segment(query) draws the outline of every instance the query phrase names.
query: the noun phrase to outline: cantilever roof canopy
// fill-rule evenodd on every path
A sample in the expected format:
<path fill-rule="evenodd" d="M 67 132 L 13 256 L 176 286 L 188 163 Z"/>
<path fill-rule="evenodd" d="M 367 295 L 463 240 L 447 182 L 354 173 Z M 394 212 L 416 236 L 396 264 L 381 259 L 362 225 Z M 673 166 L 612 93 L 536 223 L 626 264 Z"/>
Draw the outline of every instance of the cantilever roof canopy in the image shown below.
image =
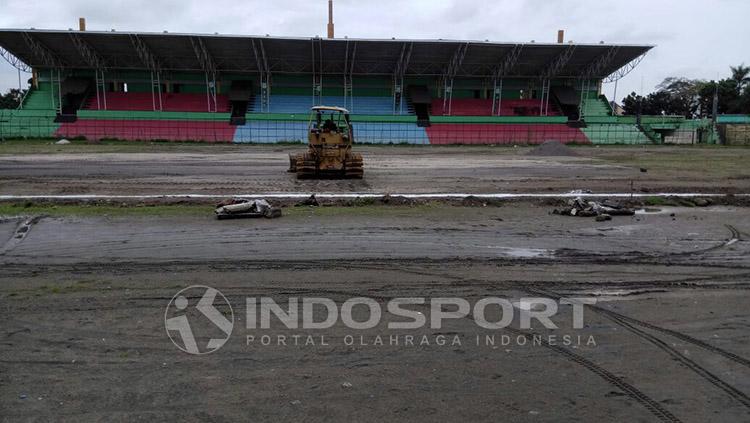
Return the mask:
<path fill-rule="evenodd" d="M 515 76 L 519 77 L 574 78 L 584 77 L 617 79 L 632 69 L 653 46 L 644 45 L 511 43 L 446 40 L 402 40 L 298 38 L 195 34 L 0 29 L 0 54 L 17 67 L 45 68 L 158 70 L 163 71 L 208 71 L 242 73 L 300 74 L 401 75 L 472 77 Z"/>

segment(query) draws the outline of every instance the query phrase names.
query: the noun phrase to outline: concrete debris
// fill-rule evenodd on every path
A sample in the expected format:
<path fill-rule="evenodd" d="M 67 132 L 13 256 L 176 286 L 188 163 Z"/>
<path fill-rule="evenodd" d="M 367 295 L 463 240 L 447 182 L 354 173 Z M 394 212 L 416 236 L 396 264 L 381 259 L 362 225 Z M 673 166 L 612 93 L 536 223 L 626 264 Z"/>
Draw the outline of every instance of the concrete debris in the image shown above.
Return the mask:
<path fill-rule="evenodd" d="M 596 215 L 595 220 L 598 222 L 600 222 L 612 220 L 612 216 L 608 214 L 601 214 L 597 216 Z"/>
<path fill-rule="evenodd" d="M 553 214 L 573 216 L 584 217 L 596 217 L 596 221 L 604 221 L 611 220 L 612 216 L 631 216 L 635 214 L 634 209 L 624 207 L 616 203 L 605 200 L 601 202 L 585 200 L 581 197 L 577 197 L 568 201 L 568 207 L 553 210 Z"/>
<path fill-rule="evenodd" d="M 470 195 L 465 197 L 462 200 L 462 204 L 463 206 L 472 207 L 478 207 L 476 206 L 486 207 L 488 202 L 484 200 L 472 195 Z"/>
<path fill-rule="evenodd" d="M 68 140 L 66 139 L 62 139 L 54 143 L 57 145 L 66 145 L 72 143 Z"/>
<path fill-rule="evenodd" d="M 310 197 L 296 204 L 296 206 L 315 206 L 315 207 L 319 206 L 319 204 L 314 194 L 313 193 Z"/>
<path fill-rule="evenodd" d="M 276 218 L 281 216 L 281 209 L 270 205 L 265 199 L 254 199 L 234 198 L 220 203 L 214 211 L 218 219 L 244 218 L 251 217 L 255 217 Z"/>
<path fill-rule="evenodd" d="M 698 207 L 705 207 L 709 206 L 713 203 L 712 202 L 710 198 L 699 198 L 701 197 L 693 199 L 693 203 Z"/>
<path fill-rule="evenodd" d="M 380 200 L 382 204 L 395 205 L 413 205 L 416 201 L 399 195 L 393 196 L 389 194 L 385 194 Z"/>
<path fill-rule="evenodd" d="M 350 388 L 354 386 L 349 382 L 345 382 L 340 385 L 344 388 Z"/>

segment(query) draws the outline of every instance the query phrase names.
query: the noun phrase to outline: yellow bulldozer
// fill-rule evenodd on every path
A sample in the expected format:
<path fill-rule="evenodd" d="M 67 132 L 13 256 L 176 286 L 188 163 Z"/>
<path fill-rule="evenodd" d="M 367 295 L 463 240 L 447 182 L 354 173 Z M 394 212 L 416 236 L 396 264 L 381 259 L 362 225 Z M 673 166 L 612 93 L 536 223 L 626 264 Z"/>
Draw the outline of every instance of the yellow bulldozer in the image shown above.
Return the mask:
<path fill-rule="evenodd" d="M 331 178 L 345 178 L 362 179 L 364 173 L 362 155 L 352 151 L 352 146 L 354 142 L 354 135 L 348 110 L 339 107 L 321 106 L 316 106 L 311 108 L 310 118 L 308 128 L 308 151 L 302 154 L 289 154 L 289 172 L 296 173 L 298 179 Z"/>

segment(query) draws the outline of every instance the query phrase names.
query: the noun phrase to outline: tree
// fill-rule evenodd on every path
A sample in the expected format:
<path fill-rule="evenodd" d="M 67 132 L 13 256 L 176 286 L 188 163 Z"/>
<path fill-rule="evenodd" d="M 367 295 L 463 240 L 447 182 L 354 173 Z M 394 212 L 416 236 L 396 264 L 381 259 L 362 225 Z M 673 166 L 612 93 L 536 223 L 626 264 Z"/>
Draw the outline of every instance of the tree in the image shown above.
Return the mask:
<path fill-rule="evenodd" d="M 714 96 L 718 88 L 718 97 L 717 112 L 720 114 L 746 114 L 750 113 L 750 84 L 745 88 L 745 92 L 742 96 L 738 95 L 736 87 L 736 82 L 733 78 L 729 78 L 718 81 L 703 82 L 699 90 L 700 117 L 710 117 L 712 114 L 713 102 Z"/>
<path fill-rule="evenodd" d="M 694 117 L 697 111 L 699 102 L 698 91 L 701 81 L 691 80 L 684 78 L 669 77 L 657 86 L 657 93 L 661 93 L 665 94 L 661 100 L 662 102 L 661 107 L 665 114 L 686 116 L 684 117 L 689 118 Z"/>
<path fill-rule="evenodd" d="M 740 100 L 741 113 L 746 114 L 750 114 L 750 84 L 748 84 L 745 88 L 742 96 Z"/>
<path fill-rule="evenodd" d="M 750 82 L 750 66 L 744 66 L 744 63 L 738 66 L 730 66 L 731 75 L 731 79 L 736 83 L 736 91 L 738 96 L 742 95 L 743 90 Z"/>
<path fill-rule="evenodd" d="M 5 94 L 0 96 L 0 109 L 17 109 L 26 92 L 26 90 L 11 89 Z"/>
<path fill-rule="evenodd" d="M 718 81 L 705 81 L 674 77 L 667 78 L 657 86 L 657 90 L 644 97 L 632 93 L 622 101 L 625 115 L 634 115 L 639 113 L 645 115 L 654 115 L 665 114 L 686 116 L 686 118 L 709 117 L 713 114 L 714 95 L 718 94 L 717 110 L 718 114 L 750 114 L 750 67 L 743 64 L 738 66 L 730 66 L 731 76 Z"/>
<path fill-rule="evenodd" d="M 670 115 L 683 114 L 683 113 L 678 100 L 670 93 L 663 90 L 661 90 L 650 94 L 646 97 L 642 113 L 646 115 Z"/>
<path fill-rule="evenodd" d="M 634 93 L 623 99 L 623 107 L 625 115 L 634 115 L 639 113 L 645 115 L 679 115 L 691 118 L 695 116 L 699 106 L 699 102 L 698 89 L 700 85 L 700 81 L 690 80 L 683 78 L 670 77 L 665 79 L 662 83 L 657 86 L 657 91 L 649 94 L 645 97 L 639 96 Z"/>
<path fill-rule="evenodd" d="M 638 95 L 634 91 L 622 100 L 623 115 L 636 115 L 640 113 L 639 103 L 642 105 L 643 97 Z"/>

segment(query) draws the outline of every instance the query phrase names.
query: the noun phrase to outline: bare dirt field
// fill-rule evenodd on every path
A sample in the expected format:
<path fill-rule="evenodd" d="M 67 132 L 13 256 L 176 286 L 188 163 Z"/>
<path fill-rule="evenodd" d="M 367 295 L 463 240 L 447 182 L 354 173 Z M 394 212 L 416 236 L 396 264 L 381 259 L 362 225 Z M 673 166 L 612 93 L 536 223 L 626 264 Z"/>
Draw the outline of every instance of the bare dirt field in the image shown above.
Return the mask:
<path fill-rule="evenodd" d="M 358 203 L 354 206 L 285 207 L 280 219 L 215 220 L 210 205 L 57 204 L 13 201 L 0 204 L 0 420 L 5 421 L 546 421 L 743 422 L 750 417 L 750 208 L 733 205 L 683 207 L 653 204 L 631 216 L 616 216 L 610 221 L 551 214 L 553 206 L 532 201 L 383 204 Z M 528 148 L 456 147 L 363 147 L 367 169 L 364 181 L 297 181 L 285 172 L 286 154 L 302 147 L 166 145 L 78 145 L 60 146 L 38 143 L 26 148 L 0 143 L 0 195 L 207 193 L 221 195 L 260 192 L 387 192 L 424 193 L 565 192 L 576 189 L 611 192 L 649 191 L 750 193 L 750 149 L 648 147 L 574 148 L 576 157 L 527 156 Z M 513 321 L 505 327 L 487 329 L 471 311 L 445 320 L 442 327 L 388 328 L 399 317 L 386 313 L 375 327 L 354 330 L 339 319 L 328 329 L 291 328 L 272 318 L 270 328 L 253 327 L 248 299 L 266 298 L 283 305 L 301 298 L 328 298 L 340 309 L 356 296 L 371 299 L 383 309 L 395 298 L 461 298 L 473 305 L 489 297 L 512 303 Z M 177 293 L 190 285 L 205 285 L 219 290 L 231 305 L 217 308 L 235 323 L 226 344 L 209 355 L 190 355 L 164 326 Z M 583 307 L 583 328 L 575 327 L 576 305 L 560 303 L 553 330 L 535 321 L 530 329 L 522 328 L 522 297 L 564 298 L 578 297 L 596 301 Z M 420 304 L 410 307 L 431 322 L 434 309 Z M 367 308 L 354 308 L 355 321 L 367 321 Z M 499 308 L 487 308 L 486 320 L 499 321 Z M 192 295 L 186 301 L 192 308 L 202 297 Z"/>
<path fill-rule="evenodd" d="M 188 420 L 430 421 L 463 419 L 473 421 L 746 421 L 750 406 L 749 258 L 750 216 L 747 209 L 727 207 L 657 209 L 608 221 L 550 215 L 547 208 L 520 203 L 498 207 L 419 206 L 415 207 L 289 208 L 281 219 L 214 221 L 207 207 L 205 215 L 129 216 L 57 215 L 30 222 L 27 217 L 7 217 L 0 225 L 3 238 L 0 296 L 3 323 L 0 356 L 0 409 L 4 420 Z M 585 296 L 599 300 L 584 310 L 585 328 L 572 329 L 571 306 L 562 306 L 553 331 L 536 324 L 531 331 L 518 330 L 517 321 L 505 329 L 483 330 L 470 316 L 452 320 L 440 329 L 422 328 L 404 332 L 427 342 L 409 346 L 403 337 L 394 345 L 387 340 L 394 333 L 382 326 L 356 332 L 339 323 L 326 330 L 291 330 L 276 322 L 267 330 L 249 329 L 239 320 L 226 346 L 211 355 L 194 356 L 178 351 L 164 332 L 164 309 L 181 288 L 196 284 L 213 286 L 226 295 L 238 316 L 243 314 L 246 297 L 269 297 L 284 305 L 292 297 L 328 297 L 340 305 L 351 297 L 370 297 L 381 303 L 400 297 L 520 298 L 531 295 Z M 313 337 L 312 344 L 292 344 L 292 336 Z M 247 339 L 265 334 L 274 340 L 267 345 Z M 377 335 L 387 338 L 384 346 L 376 343 Z M 526 338 L 539 335 L 537 345 Z"/>
<path fill-rule="evenodd" d="M 750 193 L 750 149 L 653 147 L 572 147 L 575 156 L 549 157 L 529 155 L 530 147 L 434 146 L 362 146 L 357 149 L 365 156 L 366 179 L 343 181 L 299 181 L 285 171 L 288 165 L 288 153 L 302 151 L 304 146 L 186 146 L 154 145 L 134 153 L 132 145 L 39 145 L 23 150 L 12 143 L 4 148 L 0 143 L 0 193 L 8 195 L 36 194 L 57 195 L 93 194 L 129 195 L 179 194 L 209 194 L 228 195 L 245 193 L 302 192 L 447 193 L 466 193 L 563 192 L 579 189 L 603 192 L 695 192 Z"/>

